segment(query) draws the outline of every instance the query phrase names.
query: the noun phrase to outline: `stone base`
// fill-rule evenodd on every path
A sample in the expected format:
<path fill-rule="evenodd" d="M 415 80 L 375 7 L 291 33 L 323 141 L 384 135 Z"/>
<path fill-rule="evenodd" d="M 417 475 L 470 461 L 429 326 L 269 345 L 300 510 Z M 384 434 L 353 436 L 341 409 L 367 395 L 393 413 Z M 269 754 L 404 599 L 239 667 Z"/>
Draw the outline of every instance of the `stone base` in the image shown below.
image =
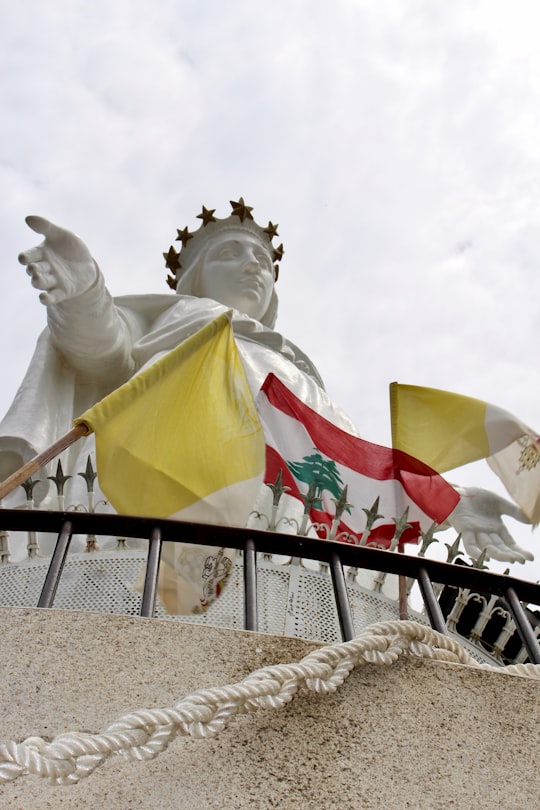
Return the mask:
<path fill-rule="evenodd" d="M 169 810 L 265 808 L 302 809 L 441 808 L 499 808 L 534 807 L 538 802 L 537 772 L 540 755 L 538 682 L 505 674 L 434 662 L 402 659 L 392 666 L 365 665 L 355 670 L 335 695 L 318 696 L 303 689 L 288 707 L 236 717 L 217 737 L 204 741 L 179 736 L 166 751 L 150 762 L 135 762 L 114 756 L 76 785 L 60 787 L 34 776 L 25 776 L 0 787 L 0 808 L 26 810 L 103 808 Z M 65 731 L 98 731 L 129 710 L 169 706 L 195 689 L 232 683 L 265 665 L 297 661 L 320 644 L 296 639 L 110 615 L 2 607 L 0 614 L 2 645 L 0 677 L 2 739 L 20 741 L 35 734 L 49 739 Z"/>

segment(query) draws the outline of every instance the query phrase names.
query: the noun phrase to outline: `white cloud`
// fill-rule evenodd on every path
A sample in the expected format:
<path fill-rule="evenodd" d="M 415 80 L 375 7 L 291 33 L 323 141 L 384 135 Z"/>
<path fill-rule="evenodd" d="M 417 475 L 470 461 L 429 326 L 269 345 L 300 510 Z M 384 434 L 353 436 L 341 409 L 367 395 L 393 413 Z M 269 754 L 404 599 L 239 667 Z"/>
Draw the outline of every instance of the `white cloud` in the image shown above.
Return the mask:
<path fill-rule="evenodd" d="M 363 435 L 376 441 L 389 441 L 387 386 L 392 379 L 438 386 L 495 402 L 533 425 L 540 425 L 538 344 L 539 174 L 538 118 L 540 82 L 535 3 L 399 1 L 314 3 L 310 0 L 271 3 L 142 1 L 41 3 L 28 0 L 5 9 L 0 36 L 1 102 L 0 137 L 0 248 L 5 292 L 0 304 L 3 333 L 9 335 L 0 406 L 7 408 L 45 316 L 15 256 L 34 238 L 22 223 L 25 213 L 41 213 L 79 232 L 92 248 L 114 293 L 165 292 L 162 256 L 179 226 L 194 225 L 202 202 L 225 216 L 229 201 L 242 193 L 260 219 L 278 221 L 286 250 L 280 281 L 281 329 L 318 362 L 331 394 L 350 412 Z"/>

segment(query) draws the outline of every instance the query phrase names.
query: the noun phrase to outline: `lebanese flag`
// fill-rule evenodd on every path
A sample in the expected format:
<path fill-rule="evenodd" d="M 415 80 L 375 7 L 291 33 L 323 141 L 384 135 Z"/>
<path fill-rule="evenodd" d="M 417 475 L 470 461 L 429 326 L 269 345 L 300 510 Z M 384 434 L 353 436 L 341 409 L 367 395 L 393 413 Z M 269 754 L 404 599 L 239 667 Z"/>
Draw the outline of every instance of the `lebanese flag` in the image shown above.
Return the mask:
<path fill-rule="evenodd" d="M 441 476 L 425 464 L 403 452 L 371 443 L 345 432 L 304 404 L 274 374 L 269 374 L 257 397 L 257 405 L 266 440 L 266 461 L 265 484 L 274 484 L 281 470 L 283 486 L 289 488 L 287 494 L 300 500 L 307 492 L 311 482 L 315 485 L 318 500 L 310 512 L 310 518 L 320 537 L 333 539 L 359 545 L 366 527 L 366 513 L 379 497 L 378 513 L 383 516 L 373 524 L 367 543 L 389 549 L 395 530 L 395 521 L 409 508 L 407 522 L 413 526 L 403 532 L 399 542 L 417 542 L 420 532 L 429 529 L 433 522 L 442 523 L 459 503 L 459 495 Z M 337 526 L 333 527 L 336 505 L 346 486 L 347 506 Z"/>

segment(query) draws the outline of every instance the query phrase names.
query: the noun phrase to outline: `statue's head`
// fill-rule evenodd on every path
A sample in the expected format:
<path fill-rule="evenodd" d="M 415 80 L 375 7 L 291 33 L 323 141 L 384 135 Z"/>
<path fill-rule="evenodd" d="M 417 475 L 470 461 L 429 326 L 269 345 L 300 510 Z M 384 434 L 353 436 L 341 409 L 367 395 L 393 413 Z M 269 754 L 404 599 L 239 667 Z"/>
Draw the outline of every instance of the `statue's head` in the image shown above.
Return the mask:
<path fill-rule="evenodd" d="M 274 286 L 278 275 L 278 262 L 283 256 L 283 245 L 274 248 L 272 240 L 277 234 L 277 227 L 270 222 L 266 228 L 259 226 L 253 219 L 250 207 L 241 199 L 237 202 L 231 201 L 232 215 L 224 219 L 214 218 L 214 210 L 203 209 L 198 217 L 204 222 L 199 229 L 192 233 L 186 228 L 178 232 L 177 240 L 183 244 L 179 253 L 171 246 L 168 253 L 164 254 L 166 265 L 171 272 L 167 280 L 169 284 L 178 294 L 207 297 L 243 312 L 270 327 L 274 325 L 277 315 L 278 301 Z"/>

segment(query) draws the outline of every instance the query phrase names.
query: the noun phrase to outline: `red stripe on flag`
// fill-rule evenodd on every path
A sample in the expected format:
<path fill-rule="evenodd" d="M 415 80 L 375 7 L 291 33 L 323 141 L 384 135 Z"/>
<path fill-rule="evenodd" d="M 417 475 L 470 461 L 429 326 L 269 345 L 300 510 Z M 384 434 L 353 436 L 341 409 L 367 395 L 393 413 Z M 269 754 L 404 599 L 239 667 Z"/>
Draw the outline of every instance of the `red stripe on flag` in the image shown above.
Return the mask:
<path fill-rule="evenodd" d="M 267 484 L 272 484 L 275 482 L 279 472 L 282 471 L 282 486 L 290 488 L 287 494 L 300 499 L 300 491 L 295 480 L 290 471 L 285 460 L 276 450 L 268 445 L 266 445 L 266 469 L 264 481 Z"/>
<path fill-rule="evenodd" d="M 397 449 L 383 447 L 347 433 L 319 415 L 300 400 L 273 374 L 269 374 L 261 389 L 272 406 L 301 422 L 308 431 L 317 449 L 338 463 L 374 480 L 395 480 L 400 482 L 408 496 L 428 515 L 438 523 L 442 523 L 459 502 L 459 495 L 436 471 L 417 459 Z"/>
<path fill-rule="evenodd" d="M 301 501 L 301 494 L 296 482 L 289 469 L 285 459 L 273 448 L 266 445 L 266 469 L 264 481 L 267 484 L 273 484 L 276 480 L 279 472 L 282 472 L 282 486 L 288 488 L 287 494 Z M 372 528 L 369 536 L 367 545 L 386 549 L 390 547 L 395 531 L 395 523 L 386 523 Z M 322 539 L 327 539 L 334 518 L 327 513 L 317 509 L 311 509 L 310 518 L 313 523 L 318 523 L 328 527 L 328 531 L 323 528 L 316 529 L 318 536 Z M 355 532 L 341 520 L 338 528 L 336 540 L 349 544 L 359 545 L 363 534 Z M 400 543 L 417 543 L 420 532 L 419 522 L 411 522 L 411 527 L 403 532 L 400 539 Z"/>

